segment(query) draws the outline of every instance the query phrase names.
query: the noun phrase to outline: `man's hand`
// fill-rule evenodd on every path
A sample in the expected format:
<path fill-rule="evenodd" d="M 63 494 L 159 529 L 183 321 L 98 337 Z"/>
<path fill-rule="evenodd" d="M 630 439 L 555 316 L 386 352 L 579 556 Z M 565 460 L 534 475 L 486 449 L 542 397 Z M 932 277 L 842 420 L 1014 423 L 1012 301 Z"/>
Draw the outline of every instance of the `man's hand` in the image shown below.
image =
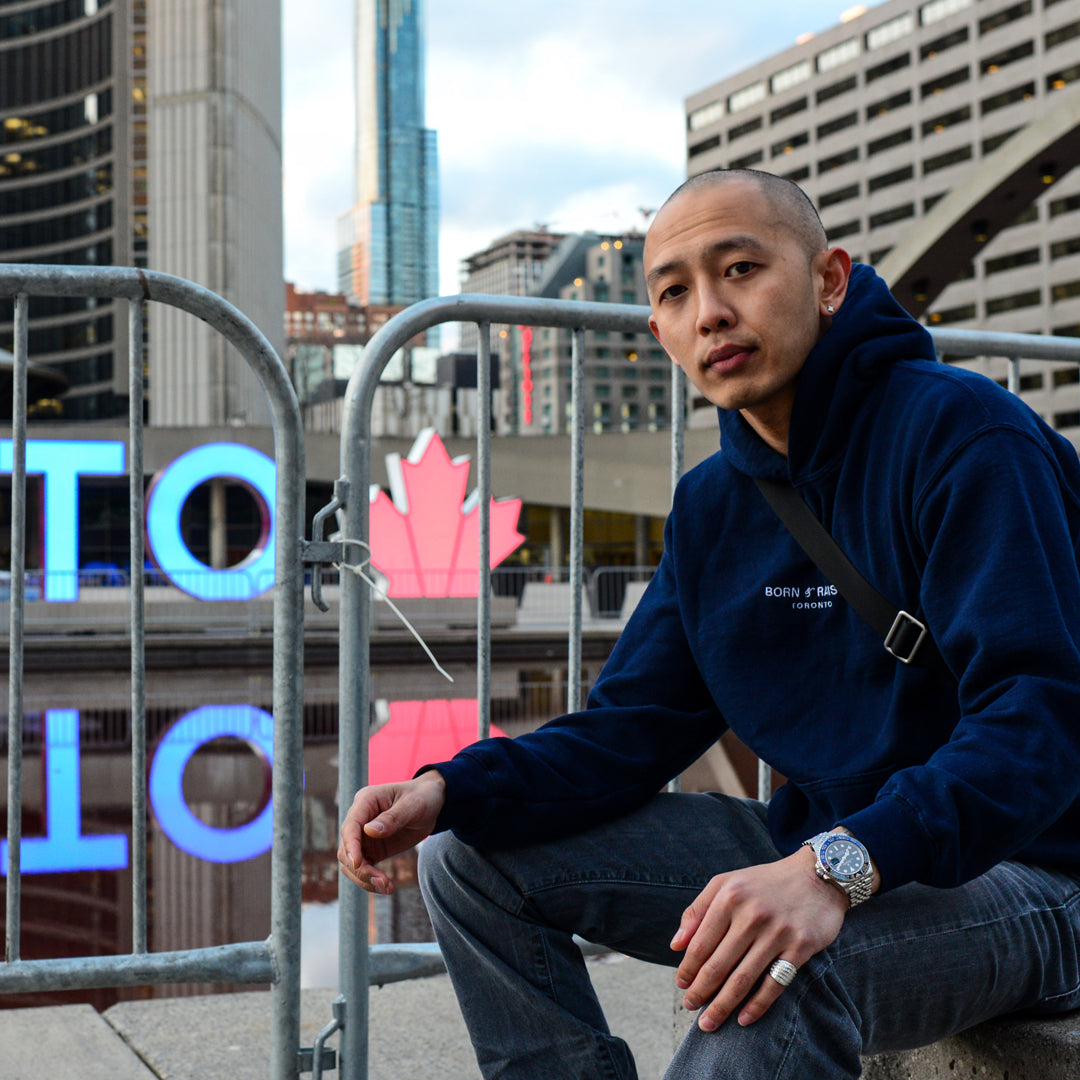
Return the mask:
<path fill-rule="evenodd" d="M 357 793 L 342 825 L 338 859 L 343 871 L 350 880 L 369 892 L 388 894 L 393 892 L 393 882 L 374 865 L 410 848 L 430 834 L 446 800 L 444 779 L 438 771 L 431 770 L 408 782 L 367 787 Z"/>
<path fill-rule="evenodd" d="M 808 848 L 804 848 L 782 860 L 714 877 L 684 913 L 670 948 L 686 952 L 677 972 L 676 985 L 685 992 L 684 1005 L 693 1010 L 714 998 L 697 1021 L 703 1030 L 713 1031 L 737 1009 L 772 963 L 780 957 L 799 967 L 833 941 L 839 933 L 850 902 L 837 886 L 819 879 L 814 872 L 815 854 Z M 769 976 L 740 1010 L 737 1021 L 744 1026 L 760 1019 L 785 988 Z"/>

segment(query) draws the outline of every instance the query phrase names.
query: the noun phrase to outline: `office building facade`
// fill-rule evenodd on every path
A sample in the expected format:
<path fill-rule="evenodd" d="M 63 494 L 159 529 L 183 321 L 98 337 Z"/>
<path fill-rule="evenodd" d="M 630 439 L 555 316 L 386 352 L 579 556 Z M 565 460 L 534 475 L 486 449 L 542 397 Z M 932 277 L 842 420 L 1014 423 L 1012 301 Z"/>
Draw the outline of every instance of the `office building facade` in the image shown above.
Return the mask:
<path fill-rule="evenodd" d="M 584 386 L 587 429 L 597 434 L 659 429 L 670 425 L 670 360 L 650 333 L 623 333 L 589 330 L 584 333 Z M 552 328 L 516 328 L 508 338 L 512 347 L 509 365 L 504 366 L 503 383 L 504 416 L 499 430 L 524 435 L 559 435 L 571 431 L 571 365 L 573 334 L 568 330 Z M 644 237 L 637 233 L 620 236 L 568 235 L 546 263 L 541 277 L 531 295 L 581 301 L 647 305 L 642 264 Z"/>
<path fill-rule="evenodd" d="M 488 247 L 463 259 L 460 289 L 461 293 L 512 296 L 528 296 L 541 279 L 545 265 L 565 236 L 541 228 L 529 230 L 521 229 L 498 238 Z M 476 350 L 479 333 L 475 324 L 462 324 L 460 342 L 463 349 Z M 510 328 L 503 325 L 492 325 L 493 351 L 500 351 L 500 343 L 505 341 Z"/>
<path fill-rule="evenodd" d="M 338 277 L 340 290 L 364 304 L 395 304 L 404 306 L 438 294 L 438 175 L 436 133 L 425 128 L 424 17 L 422 0 L 356 0 L 356 129 L 355 206 L 339 219 Z"/>
<path fill-rule="evenodd" d="M 252 318 L 279 351 L 283 348 L 280 15 L 255 0 L 156 0 L 54 0 L 0 5 L 0 260 L 14 262 L 145 267 L 186 277 L 222 295 Z M 146 372 L 149 421 L 170 426 L 266 422 L 265 397 L 243 361 L 199 321 L 151 304 L 147 332 Z M 33 362 L 55 368 L 71 386 L 59 400 L 38 407 L 37 418 L 104 422 L 128 413 L 127 309 L 108 300 L 44 299 L 31 302 L 29 350 Z M 0 346 L 11 347 L 11 312 L 0 311 Z"/>
<path fill-rule="evenodd" d="M 716 168 L 754 167 L 782 175 L 800 184 L 818 206 L 831 243 L 845 247 L 856 259 L 879 266 L 896 244 L 946 195 L 970 182 L 989 155 L 1008 152 L 1008 140 L 1054 108 L 1055 96 L 1080 79 L 1080 0 L 891 0 L 869 9 L 855 9 L 850 19 L 690 96 L 686 102 L 688 176 Z M 1067 171 L 1045 162 L 1046 193 L 1017 211 L 1015 220 L 982 248 L 965 273 L 930 300 L 923 321 L 932 326 L 980 327 L 988 330 L 1080 335 L 1080 170 Z M 1080 439 L 1080 390 L 1076 368 L 1032 363 L 1024 367 L 1020 385 L 1026 400 L 1053 425 Z M 980 360 L 967 363 L 998 379 L 1005 379 L 1004 361 Z"/>
<path fill-rule="evenodd" d="M 0 7 L 0 261 L 24 263 L 95 265 L 146 265 L 145 157 L 146 153 L 145 2 L 118 3 L 113 0 L 69 0 L 65 3 L 9 4 Z M 45 298 L 30 304 L 29 348 L 32 359 L 59 372 L 72 387 L 63 398 L 40 404 L 32 415 L 40 419 L 101 420 L 127 414 L 127 323 L 120 304 L 79 298 Z M 10 348 L 13 333 L 11 308 L 0 308 L 0 345 Z"/>

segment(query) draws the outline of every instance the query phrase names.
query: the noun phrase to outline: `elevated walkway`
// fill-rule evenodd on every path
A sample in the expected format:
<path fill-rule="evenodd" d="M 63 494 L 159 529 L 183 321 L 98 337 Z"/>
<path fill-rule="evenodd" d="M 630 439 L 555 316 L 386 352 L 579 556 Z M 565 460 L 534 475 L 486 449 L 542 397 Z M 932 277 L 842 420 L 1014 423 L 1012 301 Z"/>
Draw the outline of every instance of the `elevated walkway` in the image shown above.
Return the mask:
<path fill-rule="evenodd" d="M 266 1080 L 269 1060 L 270 996 L 266 991 L 120 1003 L 99 1016 L 89 1005 L 0 1011 L 0 1076 L 10 1080 L 46 1077 L 50 1080 Z M 964 1035 L 910 1053 L 881 1055 L 866 1060 L 864 1080 L 942 1080 L 974 1075 L 989 1080 L 1075 1080 L 1080 1074 L 1080 1013 L 1061 1019 L 1042 1021 L 1004 1020 L 984 1025 Z M 479 1080 L 479 1072 L 447 976 L 393 983 L 371 992 L 370 1080 L 411 1080 L 435 1076 L 442 1080 Z M 642 1080 L 660 1077 L 691 1016 L 674 1008 L 673 970 L 614 956 L 590 959 L 590 972 L 613 1031 L 627 1039 L 634 1052 Z M 336 990 L 304 990 L 301 1011 L 301 1042 L 309 1047 L 330 1017 Z"/>

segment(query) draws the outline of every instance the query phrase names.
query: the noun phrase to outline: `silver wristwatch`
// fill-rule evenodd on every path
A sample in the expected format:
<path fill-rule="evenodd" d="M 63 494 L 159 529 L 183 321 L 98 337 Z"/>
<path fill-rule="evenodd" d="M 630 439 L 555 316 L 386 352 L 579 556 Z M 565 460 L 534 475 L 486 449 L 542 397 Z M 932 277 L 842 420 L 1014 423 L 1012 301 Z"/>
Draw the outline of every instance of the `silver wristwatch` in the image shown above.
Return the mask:
<path fill-rule="evenodd" d="M 823 832 L 803 842 L 803 846 L 811 846 L 817 858 L 815 871 L 819 877 L 840 887 L 847 894 L 851 908 L 870 898 L 875 883 L 876 873 L 865 846 L 852 836 L 841 832 Z"/>

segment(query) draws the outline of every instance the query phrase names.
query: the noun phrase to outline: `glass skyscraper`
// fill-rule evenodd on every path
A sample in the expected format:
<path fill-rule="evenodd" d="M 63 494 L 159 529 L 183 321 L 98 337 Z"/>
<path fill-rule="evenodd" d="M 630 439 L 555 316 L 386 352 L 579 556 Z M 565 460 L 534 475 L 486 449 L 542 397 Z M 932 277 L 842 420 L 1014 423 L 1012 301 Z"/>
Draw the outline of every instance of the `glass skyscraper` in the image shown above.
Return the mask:
<path fill-rule="evenodd" d="M 356 76 L 357 94 L 355 207 L 340 219 L 339 289 L 366 304 L 407 305 L 438 293 L 438 179 L 436 133 L 424 127 L 424 24 L 422 0 L 356 0 Z"/>

